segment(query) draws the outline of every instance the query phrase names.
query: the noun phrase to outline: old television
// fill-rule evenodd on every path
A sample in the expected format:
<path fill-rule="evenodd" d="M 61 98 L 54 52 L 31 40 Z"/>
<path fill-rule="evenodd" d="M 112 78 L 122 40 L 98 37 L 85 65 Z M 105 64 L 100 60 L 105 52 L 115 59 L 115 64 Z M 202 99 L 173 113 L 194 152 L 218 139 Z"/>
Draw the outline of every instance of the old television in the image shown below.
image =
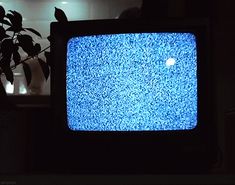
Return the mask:
<path fill-rule="evenodd" d="M 210 169 L 215 159 L 215 141 L 213 115 L 213 92 L 209 45 L 210 43 L 208 22 L 203 20 L 113 20 L 101 20 L 75 21 L 64 23 L 51 23 L 51 35 L 52 39 L 51 48 L 53 62 L 52 67 L 52 77 L 53 131 L 52 137 L 53 145 L 51 163 L 55 171 L 82 173 L 174 173 L 200 172 Z"/>

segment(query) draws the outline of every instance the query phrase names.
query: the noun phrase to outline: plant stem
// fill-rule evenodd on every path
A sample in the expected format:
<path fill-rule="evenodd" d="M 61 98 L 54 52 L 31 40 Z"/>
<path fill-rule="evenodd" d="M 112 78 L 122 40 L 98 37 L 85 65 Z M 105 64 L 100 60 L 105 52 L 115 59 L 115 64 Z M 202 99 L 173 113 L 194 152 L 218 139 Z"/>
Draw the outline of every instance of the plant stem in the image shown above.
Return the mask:
<path fill-rule="evenodd" d="M 16 65 L 15 64 L 11 66 L 10 65 L 11 69 L 14 69 L 19 65 L 27 61 L 28 60 L 33 58 L 35 56 L 30 56 L 25 59 L 21 61 Z M 37 55 L 38 55 L 50 48 L 50 46 L 47 47 L 40 51 Z"/>
<path fill-rule="evenodd" d="M 10 66 L 11 69 L 13 70 L 14 69 L 19 65 L 27 61 L 28 60 L 33 58 L 35 56 L 30 56 L 25 59 L 21 61 L 16 65 L 16 64 Z M 37 55 L 38 55 L 50 48 L 50 46 L 47 47 L 40 51 Z M 3 71 L 0 69 L 0 75 L 1 75 Z"/>

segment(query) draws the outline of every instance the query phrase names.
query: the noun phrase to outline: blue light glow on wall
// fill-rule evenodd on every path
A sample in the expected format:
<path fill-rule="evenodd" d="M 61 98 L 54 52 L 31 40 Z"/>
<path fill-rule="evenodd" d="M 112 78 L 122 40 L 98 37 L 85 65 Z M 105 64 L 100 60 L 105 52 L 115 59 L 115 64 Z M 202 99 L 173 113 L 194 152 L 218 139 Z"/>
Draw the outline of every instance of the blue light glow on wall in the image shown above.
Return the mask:
<path fill-rule="evenodd" d="M 67 116 L 69 128 L 76 131 L 150 131 L 173 130 L 184 130 L 193 129 L 197 124 L 197 62 L 196 39 L 194 35 L 190 33 L 131 33 L 129 34 L 121 34 L 99 35 L 76 37 L 69 40 L 67 54 L 67 74 L 66 78 L 67 98 Z"/>

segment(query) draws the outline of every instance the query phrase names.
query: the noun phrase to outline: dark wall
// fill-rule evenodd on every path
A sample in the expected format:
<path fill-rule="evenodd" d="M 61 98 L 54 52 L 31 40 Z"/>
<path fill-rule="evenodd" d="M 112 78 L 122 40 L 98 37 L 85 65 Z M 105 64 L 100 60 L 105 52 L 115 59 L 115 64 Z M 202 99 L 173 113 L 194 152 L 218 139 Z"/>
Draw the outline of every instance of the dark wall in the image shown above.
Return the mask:
<path fill-rule="evenodd" d="M 218 118 L 220 139 L 221 145 L 224 149 L 224 167 L 230 172 L 235 172 L 235 163 L 234 159 L 235 153 L 235 133 L 234 135 L 235 129 L 234 125 L 235 115 L 235 64 L 235 59 L 234 61 L 235 53 L 234 41 L 235 39 L 235 16 L 233 12 L 235 5 L 235 1 L 222 1 L 218 0 L 213 3 L 215 3 L 215 7 L 213 11 L 213 50 L 213 61 L 215 64 L 215 73 L 216 87 Z"/>

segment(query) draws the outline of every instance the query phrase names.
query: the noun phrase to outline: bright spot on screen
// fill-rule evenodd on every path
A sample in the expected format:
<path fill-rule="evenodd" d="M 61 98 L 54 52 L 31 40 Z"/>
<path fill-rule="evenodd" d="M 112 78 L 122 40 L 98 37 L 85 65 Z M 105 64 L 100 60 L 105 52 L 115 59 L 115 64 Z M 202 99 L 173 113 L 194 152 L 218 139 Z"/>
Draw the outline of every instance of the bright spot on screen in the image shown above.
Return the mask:
<path fill-rule="evenodd" d="M 171 66 L 175 65 L 176 62 L 174 58 L 170 58 L 166 60 L 166 65 L 167 67 L 171 67 Z"/>
<path fill-rule="evenodd" d="M 195 128 L 197 124 L 197 54 L 195 36 L 190 33 L 133 33 L 131 34 L 121 34 L 99 35 L 76 37 L 70 39 L 68 43 L 67 58 L 66 80 L 67 98 L 67 115 L 68 125 L 71 130 L 78 131 L 150 131 L 173 130 L 187 130 Z"/>

